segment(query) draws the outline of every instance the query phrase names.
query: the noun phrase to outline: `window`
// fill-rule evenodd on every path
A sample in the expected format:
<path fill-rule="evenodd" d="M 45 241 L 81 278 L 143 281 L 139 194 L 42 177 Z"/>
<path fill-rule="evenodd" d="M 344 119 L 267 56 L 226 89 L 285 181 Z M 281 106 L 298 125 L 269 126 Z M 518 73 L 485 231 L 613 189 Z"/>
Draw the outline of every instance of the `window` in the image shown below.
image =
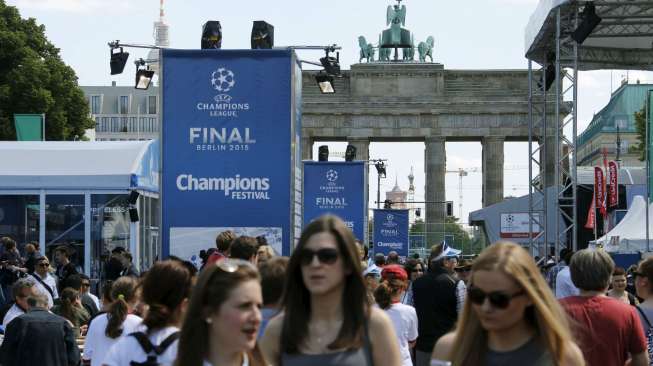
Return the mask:
<path fill-rule="evenodd" d="M 148 96 L 148 114 L 156 114 L 157 112 L 157 97 L 155 96 Z"/>
<path fill-rule="evenodd" d="M 129 96 L 120 96 L 119 103 L 119 113 L 122 114 L 128 114 L 129 112 Z"/>
<path fill-rule="evenodd" d="M 91 114 L 99 114 L 101 111 L 101 96 L 99 95 L 92 95 L 91 98 L 90 102 Z"/>

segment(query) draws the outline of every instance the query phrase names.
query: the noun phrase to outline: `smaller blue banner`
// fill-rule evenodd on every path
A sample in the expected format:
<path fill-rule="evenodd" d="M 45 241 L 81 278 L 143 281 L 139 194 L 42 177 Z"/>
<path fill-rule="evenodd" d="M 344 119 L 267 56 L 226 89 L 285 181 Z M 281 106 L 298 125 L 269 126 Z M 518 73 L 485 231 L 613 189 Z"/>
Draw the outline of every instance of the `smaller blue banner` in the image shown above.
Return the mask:
<path fill-rule="evenodd" d="M 331 214 L 340 217 L 347 225 L 361 242 L 365 242 L 365 235 L 367 224 L 367 198 L 365 192 L 365 162 L 361 161 L 347 162 L 324 162 L 304 161 L 303 210 L 303 220 L 304 226 L 322 215 Z"/>
<path fill-rule="evenodd" d="M 373 237 L 374 253 L 382 253 L 386 255 L 391 251 L 396 251 L 403 260 L 409 255 L 409 211 L 406 209 L 399 210 L 395 209 L 374 209 L 374 226 Z"/>

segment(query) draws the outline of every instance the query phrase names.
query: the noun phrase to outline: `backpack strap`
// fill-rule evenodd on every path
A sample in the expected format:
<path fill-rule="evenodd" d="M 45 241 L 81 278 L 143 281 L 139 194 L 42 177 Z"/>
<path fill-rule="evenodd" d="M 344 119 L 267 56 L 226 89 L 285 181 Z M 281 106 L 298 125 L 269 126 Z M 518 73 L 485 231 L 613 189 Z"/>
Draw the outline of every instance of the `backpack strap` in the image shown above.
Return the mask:
<path fill-rule="evenodd" d="M 32 273 L 30 273 L 31 278 L 32 277 L 40 283 L 46 290 L 50 295 L 54 302 L 54 295 L 53 290 L 50 286 L 46 284 L 44 280 L 39 276 Z"/>
<path fill-rule="evenodd" d="M 130 362 L 130 366 L 154 366 L 158 365 L 157 358 L 166 351 L 167 348 L 179 338 L 181 332 L 177 331 L 167 337 L 157 346 L 153 345 L 146 334 L 142 332 L 135 332 L 128 335 L 133 336 L 147 355 L 147 360 L 141 363 L 133 361 Z"/>
<path fill-rule="evenodd" d="M 650 328 L 652 327 L 651 323 L 646 315 L 640 307 L 638 304 L 637 306 L 635 306 L 638 311 L 642 316 L 646 322 L 648 327 Z"/>

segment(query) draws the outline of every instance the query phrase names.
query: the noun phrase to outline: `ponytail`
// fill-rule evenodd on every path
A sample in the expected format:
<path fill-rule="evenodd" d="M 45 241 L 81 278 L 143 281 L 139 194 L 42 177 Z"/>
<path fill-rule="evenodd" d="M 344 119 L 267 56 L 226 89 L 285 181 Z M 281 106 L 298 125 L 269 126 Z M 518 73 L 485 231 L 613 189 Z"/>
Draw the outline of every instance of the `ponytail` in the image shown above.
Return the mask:
<path fill-rule="evenodd" d="M 121 277 L 112 284 L 110 293 L 112 298 L 114 299 L 107 311 L 107 317 L 108 321 L 105 330 L 105 335 L 110 338 L 115 339 L 122 335 L 123 331 L 123 327 L 122 326 L 129 312 L 129 304 L 134 302 L 136 295 L 137 281 L 130 277 Z"/>
<path fill-rule="evenodd" d="M 404 290 L 406 286 L 405 281 L 398 279 L 384 279 L 374 292 L 374 296 L 375 300 L 381 309 L 386 310 L 392 305 L 392 298 L 400 294 Z"/>

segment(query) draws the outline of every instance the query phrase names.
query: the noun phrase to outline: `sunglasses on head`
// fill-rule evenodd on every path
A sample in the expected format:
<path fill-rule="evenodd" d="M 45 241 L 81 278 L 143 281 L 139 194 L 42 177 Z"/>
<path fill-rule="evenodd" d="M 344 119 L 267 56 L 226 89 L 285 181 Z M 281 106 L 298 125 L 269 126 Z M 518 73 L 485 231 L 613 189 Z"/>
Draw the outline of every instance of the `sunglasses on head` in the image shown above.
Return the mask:
<path fill-rule="evenodd" d="M 317 256 L 319 262 L 323 264 L 332 264 L 336 262 L 339 256 L 338 250 L 334 248 L 325 248 L 319 249 L 315 251 L 307 248 L 303 248 L 300 253 L 299 257 L 302 265 L 308 265 L 312 262 L 314 257 Z"/>
<path fill-rule="evenodd" d="M 473 286 L 468 289 L 468 297 L 471 302 L 477 305 L 482 305 L 487 297 L 489 301 L 492 306 L 499 309 L 503 309 L 507 308 L 510 304 L 511 300 L 516 297 L 520 296 L 524 294 L 523 290 L 517 292 L 513 294 L 508 294 L 504 292 L 500 291 L 495 291 L 487 293 L 480 289 Z"/>
<path fill-rule="evenodd" d="M 251 268 L 256 269 L 253 264 L 245 260 L 228 258 L 227 259 L 223 259 L 216 262 L 216 266 L 221 270 L 228 273 L 232 273 L 236 272 L 239 268 L 243 267 L 247 267 Z"/>

